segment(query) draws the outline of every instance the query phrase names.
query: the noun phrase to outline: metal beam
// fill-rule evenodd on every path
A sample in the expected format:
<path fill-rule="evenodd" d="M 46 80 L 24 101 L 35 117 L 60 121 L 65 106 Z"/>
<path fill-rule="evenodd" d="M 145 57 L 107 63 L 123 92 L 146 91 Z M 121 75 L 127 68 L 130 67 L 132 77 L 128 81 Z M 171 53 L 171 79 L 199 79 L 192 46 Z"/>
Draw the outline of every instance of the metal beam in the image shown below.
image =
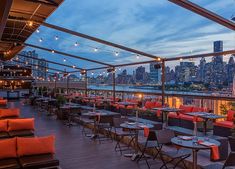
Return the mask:
<path fill-rule="evenodd" d="M 160 56 L 156 56 L 148 53 L 127 47 L 116 43 L 111 42 L 101 39 L 88 35 L 74 31 L 64 28 L 59 26 L 44 22 L 39 22 L 31 20 L 33 23 L 34 22 L 36 24 L 45 26 L 46 27 L 50 28 L 63 32 L 76 36 L 93 41 L 109 46 L 111 46 L 120 49 L 137 54 L 154 59 L 162 58 Z M 9 20 L 21 22 L 26 22 L 31 21 L 29 20 L 28 20 L 13 18 L 15 19 L 7 19 Z"/>
<path fill-rule="evenodd" d="M 232 30 L 235 30 L 235 23 L 232 22 L 206 9 L 199 6 L 198 5 L 187 0 L 167 0 L 178 5 L 193 12 L 198 14 L 215 22 L 219 23 L 219 24 L 224 26 Z"/>
<path fill-rule="evenodd" d="M 221 52 L 210 53 L 200 54 L 194 55 L 184 56 L 180 56 L 172 58 L 166 58 L 163 60 L 168 61 L 172 61 L 184 59 L 199 58 L 205 57 L 218 56 L 222 56 L 230 54 L 235 54 L 235 50 L 229 50 Z"/>
<path fill-rule="evenodd" d="M 72 68 L 74 67 L 66 64 L 64 64 L 60 63 L 52 61 L 51 61 L 44 59 L 35 58 L 30 56 L 19 54 L 16 55 L 21 56 L 23 57 L 32 59 L 40 61 L 45 61 L 49 63 L 62 66 L 71 68 L 80 70 L 84 70 L 84 69 L 76 67 L 77 68 Z"/>
<path fill-rule="evenodd" d="M 10 10 L 13 0 L 1 0 L 0 3 L 0 9 L 1 7 L 0 14 L 0 41 L 2 37 L 2 35 L 4 31 L 5 25 L 6 27 L 7 20 Z"/>
<path fill-rule="evenodd" d="M 36 66 L 50 70 L 52 70 L 60 72 L 67 73 L 67 72 L 59 69 L 46 67 L 44 66 L 40 66 L 35 64 L 29 63 L 28 65 L 32 66 Z M 26 66 L 25 62 L 17 61 L 18 60 L 13 60 L 13 61 L 18 63 L 25 64 Z M 38 71 L 39 71 L 39 70 L 38 69 Z"/>
<path fill-rule="evenodd" d="M 45 51 L 52 52 L 52 51 L 53 50 L 53 52 L 59 54 L 70 57 L 78 59 L 87 61 L 103 65 L 112 66 L 112 65 L 98 61 L 90 59 L 75 55 L 70 54 L 56 50 L 38 46 L 31 44 L 23 43 L 23 45 L 34 48 L 40 49 Z"/>

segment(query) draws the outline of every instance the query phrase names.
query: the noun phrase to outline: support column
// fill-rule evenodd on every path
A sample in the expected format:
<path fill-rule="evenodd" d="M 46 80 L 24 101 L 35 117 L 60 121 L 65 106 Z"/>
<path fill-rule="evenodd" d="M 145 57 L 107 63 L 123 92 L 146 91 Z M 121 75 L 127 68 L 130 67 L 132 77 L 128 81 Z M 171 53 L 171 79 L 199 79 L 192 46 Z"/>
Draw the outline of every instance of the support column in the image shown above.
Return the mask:
<path fill-rule="evenodd" d="M 161 78 L 162 84 L 162 94 L 161 92 L 162 98 L 162 107 L 165 103 L 165 61 L 163 58 L 162 63 L 162 74 Z"/>
<path fill-rule="evenodd" d="M 115 67 L 113 67 L 113 69 L 112 73 L 113 77 L 112 76 L 113 80 L 112 78 L 113 82 L 113 100 L 115 104 L 116 96 L 116 88 L 115 90 L 116 85 L 115 72 Z"/>
<path fill-rule="evenodd" d="M 85 80 L 84 78 L 85 82 L 85 95 L 87 98 L 88 94 L 88 85 L 87 74 L 87 70 L 85 73 Z"/>

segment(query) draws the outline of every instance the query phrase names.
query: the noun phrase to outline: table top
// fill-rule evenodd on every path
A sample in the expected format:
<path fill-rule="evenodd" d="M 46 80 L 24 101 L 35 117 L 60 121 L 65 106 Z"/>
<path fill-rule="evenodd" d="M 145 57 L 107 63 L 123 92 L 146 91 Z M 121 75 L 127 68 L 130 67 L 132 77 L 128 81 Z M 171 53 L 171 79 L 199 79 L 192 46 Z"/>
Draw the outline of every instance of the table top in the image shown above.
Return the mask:
<path fill-rule="evenodd" d="M 164 107 L 158 107 L 156 108 L 151 108 L 154 110 L 159 110 L 163 112 L 178 112 L 183 110 L 178 108 Z"/>
<path fill-rule="evenodd" d="M 204 149 L 208 149 L 212 148 L 210 146 L 202 145 L 202 142 L 201 144 L 197 143 L 199 140 L 206 144 L 207 143 L 214 144 L 212 145 L 220 146 L 220 142 L 217 141 L 217 140 L 206 137 L 202 137 L 188 136 L 177 136 L 179 137 L 175 137 L 171 139 L 171 142 L 176 145 L 181 147 L 186 148 L 198 150 Z M 185 139 L 181 139 L 184 137 L 185 137 Z M 189 138 L 191 137 L 192 139 Z"/>
<path fill-rule="evenodd" d="M 189 112 L 191 113 L 186 113 L 186 114 L 191 116 L 195 116 L 206 119 L 216 119 L 225 118 L 225 116 L 217 115 L 212 113 L 204 112 Z"/>
<path fill-rule="evenodd" d="M 83 116 L 92 116 L 90 117 L 95 116 L 112 116 L 119 115 L 119 113 L 117 113 L 109 111 L 102 110 L 98 110 L 94 112 L 91 111 L 86 113 L 82 113 Z"/>
<path fill-rule="evenodd" d="M 128 120 L 132 120 L 131 121 L 143 123 L 151 124 L 155 125 L 154 124 L 156 125 L 157 124 L 161 124 L 163 123 L 154 121 L 141 118 L 138 118 L 138 119 L 135 117 L 129 117 Z"/>
<path fill-rule="evenodd" d="M 128 129 L 137 130 L 141 130 L 145 128 L 145 127 L 149 128 L 153 128 L 154 126 L 151 124 L 146 124 L 138 122 L 127 122 L 120 124 L 120 127 Z"/>

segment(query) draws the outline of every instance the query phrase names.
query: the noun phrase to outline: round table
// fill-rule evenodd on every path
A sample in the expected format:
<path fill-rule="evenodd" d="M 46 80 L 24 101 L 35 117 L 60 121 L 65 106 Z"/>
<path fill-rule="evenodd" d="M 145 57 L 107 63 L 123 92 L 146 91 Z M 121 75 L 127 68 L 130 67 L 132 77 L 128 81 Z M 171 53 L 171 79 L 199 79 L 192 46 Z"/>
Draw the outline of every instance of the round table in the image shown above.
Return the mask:
<path fill-rule="evenodd" d="M 171 139 L 171 142 L 176 145 L 180 147 L 191 149 L 192 149 L 193 157 L 193 169 L 197 169 L 197 152 L 200 150 L 212 149 L 211 148 L 210 146 L 205 146 L 197 143 L 197 141 L 198 140 L 199 140 L 206 141 L 212 143 L 213 143 L 217 146 L 220 146 L 220 142 L 218 142 L 218 141 L 214 139 L 210 139 L 206 137 L 196 137 L 196 138 L 197 140 L 194 140 L 195 136 L 192 136 L 193 139 L 188 140 L 185 140 L 179 137 L 175 137 Z"/>

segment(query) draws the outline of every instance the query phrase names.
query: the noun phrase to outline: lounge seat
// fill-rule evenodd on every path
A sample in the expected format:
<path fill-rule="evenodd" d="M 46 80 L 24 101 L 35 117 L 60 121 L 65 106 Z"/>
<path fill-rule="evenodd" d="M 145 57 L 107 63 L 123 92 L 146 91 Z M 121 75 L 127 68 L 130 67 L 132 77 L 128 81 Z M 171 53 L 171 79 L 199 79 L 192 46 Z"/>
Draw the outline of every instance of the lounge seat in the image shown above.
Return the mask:
<path fill-rule="evenodd" d="M 49 154 L 41 154 L 43 155 L 38 155 L 28 156 L 20 157 L 19 160 L 20 163 L 22 168 L 27 169 L 32 169 L 45 168 L 50 167 L 59 166 L 59 160 L 58 160 L 53 156 L 55 155 Z"/>
<path fill-rule="evenodd" d="M 0 162 L 0 169 L 20 169 L 20 166 L 17 159 L 15 158 L 11 158 L 7 159 L 1 159 Z"/>
<path fill-rule="evenodd" d="M 10 137 L 17 137 L 15 136 L 20 137 L 34 136 L 34 131 L 32 130 L 16 130 L 14 131 L 9 131 L 8 133 Z"/>

